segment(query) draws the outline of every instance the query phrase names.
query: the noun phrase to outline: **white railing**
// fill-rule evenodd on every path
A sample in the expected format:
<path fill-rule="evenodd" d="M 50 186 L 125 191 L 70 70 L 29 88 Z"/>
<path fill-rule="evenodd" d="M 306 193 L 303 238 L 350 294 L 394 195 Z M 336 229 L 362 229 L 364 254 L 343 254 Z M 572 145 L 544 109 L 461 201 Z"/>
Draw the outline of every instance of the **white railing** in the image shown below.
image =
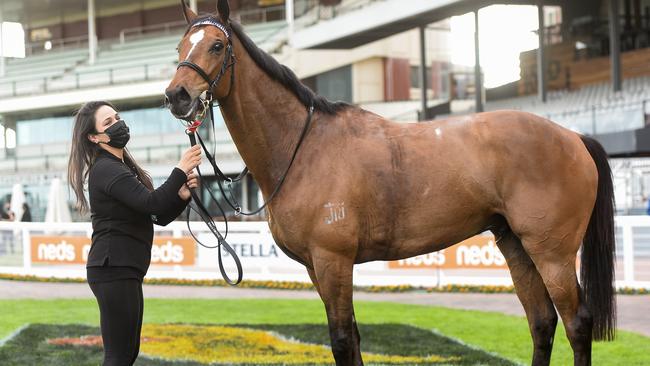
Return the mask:
<path fill-rule="evenodd" d="M 80 35 L 82 36 L 77 36 L 58 39 L 46 40 L 35 42 L 30 42 L 25 45 L 26 53 L 28 55 L 43 53 L 50 51 L 58 50 L 75 49 L 87 45 L 88 41 L 88 35 Z M 49 41 L 49 48 L 44 47 Z"/>
<path fill-rule="evenodd" d="M 512 283 L 503 258 L 490 235 L 480 235 L 442 251 L 399 261 L 366 263 L 355 266 L 354 278 L 356 285 L 384 285 L 443 286 L 449 284 L 482 285 L 508 285 Z M 85 263 L 90 245 L 92 230 L 90 223 L 24 223 L 0 222 L 0 273 L 66 278 L 85 278 Z M 155 237 L 152 252 L 152 265 L 147 276 L 155 278 L 219 279 L 216 249 L 207 249 L 198 245 L 190 237 L 185 223 L 177 221 L 165 227 L 155 227 Z M 304 267 L 286 256 L 275 244 L 266 222 L 231 222 L 227 239 L 242 259 L 245 279 L 256 280 L 309 281 Z M 617 240 L 617 287 L 650 288 L 650 216 L 621 216 L 616 218 Z M 202 222 L 190 222 L 191 229 L 203 243 L 214 245 L 214 239 Z M 235 265 L 226 258 L 226 270 L 234 275 Z M 226 229 L 221 221 L 217 225 L 222 232 Z"/>
<path fill-rule="evenodd" d="M 169 35 L 180 32 L 187 27 L 187 22 L 182 20 L 165 23 L 134 27 L 122 29 L 119 34 L 120 45 L 126 43 L 127 38 L 138 37 L 148 34 L 154 34 L 158 35 L 162 34 Z M 262 8 L 243 10 L 232 14 L 233 19 L 236 19 L 245 25 L 261 23 L 265 23 L 272 20 L 284 20 L 285 5 Z"/>
<path fill-rule="evenodd" d="M 179 31 L 187 27 L 187 22 L 183 20 L 168 22 L 166 23 L 135 27 L 122 29 L 119 34 L 120 44 L 124 44 L 127 37 L 141 36 L 148 33 L 155 33 L 158 35 L 163 34 L 168 35 L 172 34 L 172 31 Z"/>
<path fill-rule="evenodd" d="M 269 21 L 284 20 L 285 18 L 285 10 L 286 8 L 283 4 L 278 6 L 274 6 L 254 9 L 249 9 L 240 11 L 233 14 L 234 19 L 238 20 L 241 24 L 246 25 L 260 23 L 265 23 Z"/>

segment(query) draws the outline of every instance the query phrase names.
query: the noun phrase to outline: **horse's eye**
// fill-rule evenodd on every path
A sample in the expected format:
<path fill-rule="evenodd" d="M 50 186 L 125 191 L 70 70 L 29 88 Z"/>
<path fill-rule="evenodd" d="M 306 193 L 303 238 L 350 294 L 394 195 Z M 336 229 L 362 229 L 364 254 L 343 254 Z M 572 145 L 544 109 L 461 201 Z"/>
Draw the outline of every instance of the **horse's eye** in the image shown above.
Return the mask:
<path fill-rule="evenodd" d="M 218 42 L 214 44 L 210 50 L 212 52 L 213 52 L 217 53 L 221 51 L 224 47 L 223 43 L 219 42 Z"/>

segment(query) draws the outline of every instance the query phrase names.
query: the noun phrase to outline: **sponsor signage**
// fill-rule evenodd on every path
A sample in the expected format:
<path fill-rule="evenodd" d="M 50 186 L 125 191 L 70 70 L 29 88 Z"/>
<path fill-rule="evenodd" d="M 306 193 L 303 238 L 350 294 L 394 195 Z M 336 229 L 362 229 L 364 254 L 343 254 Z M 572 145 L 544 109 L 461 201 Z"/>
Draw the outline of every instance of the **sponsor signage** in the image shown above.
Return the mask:
<path fill-rule="evenodd" d="M 86 237 L 76 236 L 31 236 L 31 257 L 32 263 L 56 264 L 86 264 L 91 245 L 91 239 Z M 194 265 L 196 256 L 196 246 L 194 240 L 189 237 L 183 237 L 177 238 L 169 236 L 154 236 L 151 254 L 151 265 Z"/>
<path fill-rule="evenodd" d="M 299 273 L 305 273 L 304 266 L 286 256 L 282 251 L 275 243 L 270 233 L 241 233 L 233 232 L 228 234 L 227 241 L 239 258 L 246 274 L 274 271 L 281 269 L 282 272 L 291 271 L 295 271 Z M 202 247 L 198 247 L 198 266 L 206 268 L 218 268 L 218 249 L 210 249 Z M 224 266 L 230 270 L 235 269 L 235 264 L 231 256 L 223 247 L 221 251 Z M 215 245 L 215 241 L 211 234 L 206 233 L 198 235 L 198 239 L 206 245 Z"/>
<path fill-rule="evenodd" d="M 190 237 L 175 238 L 170 236 L 155 236 L 153 242 L 151 264 L 168 265 L 194 265 L 196 256 L 196 245 L 194 240 Z"/>
<path fill-rule="evenodd" d="M 392 261 L 388 263 L 388 269 L 438 269 L 507 269 L 506 261 L 501 253 L 495 243 L 494 237 L 490 235 L 478 235 L 443 250 L 402 260 Z"/>

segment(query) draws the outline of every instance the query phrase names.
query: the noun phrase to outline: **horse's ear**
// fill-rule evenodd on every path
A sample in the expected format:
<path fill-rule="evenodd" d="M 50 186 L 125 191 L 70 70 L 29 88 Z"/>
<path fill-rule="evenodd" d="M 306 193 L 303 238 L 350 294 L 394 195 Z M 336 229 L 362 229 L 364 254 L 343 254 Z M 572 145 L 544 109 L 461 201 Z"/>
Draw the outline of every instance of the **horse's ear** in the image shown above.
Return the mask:
<path fill-rule="evenodd" d="M 181 0 L 182 7 L 183 13 L 185 19 L 188 24 L 192 22 L 197 16 L 197 14 L 193 12 L 191 8 L 186 5 L 185 0 Z"/>
<path fill-rule="evenodd" d="M 222 23 L 227 24 L 228 24 L 229 19 L 230 9 L 228 2 L 228 0 L 218 0 L 217 7 L 218 12 L 221 19 Z"/>

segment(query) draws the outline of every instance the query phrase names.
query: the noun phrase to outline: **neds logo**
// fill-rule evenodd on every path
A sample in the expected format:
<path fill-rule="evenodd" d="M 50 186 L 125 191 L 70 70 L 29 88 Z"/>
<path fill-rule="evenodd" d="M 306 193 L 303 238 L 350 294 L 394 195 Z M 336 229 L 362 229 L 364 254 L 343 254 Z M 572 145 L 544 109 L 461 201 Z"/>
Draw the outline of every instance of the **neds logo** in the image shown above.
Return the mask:
<path fill-rule="evenodd" d="M 487 244 L 482 246 L 478 245 L 459 245 L 459 246 L 456 252 L 456 260 L 458 265 L 473 266 L 502 266 L 506 264 L 505 258 L 496 246 L 493 240 L 489 240 Z"/>
<path fill-rule="evenodd" d="M 63 240 L 59 243 L 42 243 L 38 245 L 38 259 L 42 261 L 53 261 L 70 262 L 74 262 L 76 258 L 75 246 L 65 241 L 67 240 Z"/>
<path fill-rule="evenodd" d="M 441 250 L 441 251 L 429 253 L 424 255 L 421 255 L 397 261 L 400 266 L 443 266 L 446 261 L 446 257 L 444 253 L 445 250 Z"/>
<path fill-rule="evenodd" d="M 171 240 L 167 240 L 166 244 L 153 244 L 151 254 L 151 262 L 158 264 L 179 264 L 183 262 L 185 258 L 183 246 L 179 245 L 175 245 Z"/>

